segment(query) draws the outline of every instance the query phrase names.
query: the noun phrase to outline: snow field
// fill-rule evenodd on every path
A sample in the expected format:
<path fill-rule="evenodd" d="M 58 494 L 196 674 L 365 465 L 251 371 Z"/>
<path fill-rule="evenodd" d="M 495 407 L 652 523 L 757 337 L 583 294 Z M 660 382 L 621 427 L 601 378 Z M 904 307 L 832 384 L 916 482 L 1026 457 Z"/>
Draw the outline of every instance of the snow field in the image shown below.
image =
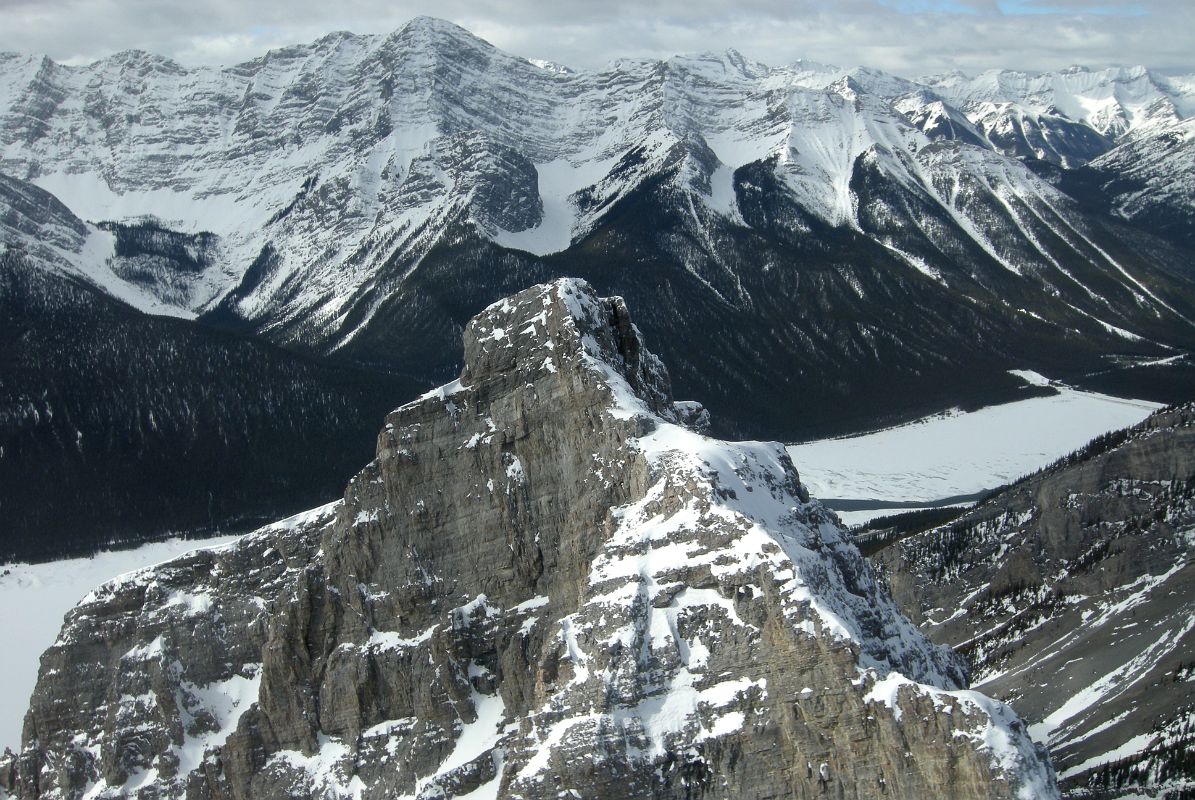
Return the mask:
<path fill-rule="evenodd" d="M 861 435 L 796 444 L 787 449 L 811 495 L 824 500 L 878 500 L 873 510 L 851 509 L 849 523 L 858 525 L 872 518 L 914 509 L 882 507 L 883 503 L 914 502 L 929 507 L 941 504 L 943 500 L 976 494 L 1010 482 L 1075 451 L 1100 434 L 1136 424 L 1161 406 L 1152 402 L 1118 398 L 1058 385 L 1029 370 L 1016 373 L 1035 385 L 1052 385 L 1058 394 L 991 406 L 970 413 L 954 409 L 900 426 Z"/>

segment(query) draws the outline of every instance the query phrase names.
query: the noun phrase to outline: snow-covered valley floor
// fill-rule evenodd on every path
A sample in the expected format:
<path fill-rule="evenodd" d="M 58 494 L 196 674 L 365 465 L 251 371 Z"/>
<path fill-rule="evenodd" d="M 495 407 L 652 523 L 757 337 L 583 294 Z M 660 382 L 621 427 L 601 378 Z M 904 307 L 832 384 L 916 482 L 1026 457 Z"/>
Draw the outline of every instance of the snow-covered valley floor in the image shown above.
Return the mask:
<path fill-rule="evenodd" d="M 1007 483 L 1048 464 L 1077 449 L 1100 434 L 1137 423 L 1161 406 L 1152 402 L 1118 398 L 1050 383 L 1038 374 L 1022 371 L 1015 373 L 1036 385 L 1050 384 L 1059 393 L 965 412 L 953 410 L 891 428 L 855 436 L 807 442 L 787 448 L 804 482 L 814 496 L 843 511 L 843 522 L 856 526 L 872 518 L 916 508 L 949 504 Z"/>
<path fill-rule="evenodd" d="M 126 550 L 102 552 L 88 558 L 78 558 L 38 564 L 0 564 L 0 638 L 5 650 L 0 662 L 0 727 L 0 753 L 5 748 L 19 750 L 23 718 L 36 682 L 40 655 L 54 642 L 66 613 L 93 588 L 119 575 L 164 561 L 186 552 L 231 541 L 234 535 L 199 540 L 175 538 Z"/>

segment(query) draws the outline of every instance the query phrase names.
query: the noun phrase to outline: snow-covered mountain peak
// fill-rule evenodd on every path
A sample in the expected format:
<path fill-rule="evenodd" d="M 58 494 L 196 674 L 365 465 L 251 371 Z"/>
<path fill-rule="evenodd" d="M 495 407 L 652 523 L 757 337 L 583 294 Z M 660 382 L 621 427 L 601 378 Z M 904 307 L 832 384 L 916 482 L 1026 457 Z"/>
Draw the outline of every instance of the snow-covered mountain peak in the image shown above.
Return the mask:
<path fill-rule="evenodd" d="M 430 48 L 452 57 L 465 52 L 501 52 L 487 41 L 458 25 L 446 20 L 429 16 L 418 16 L 394 31 L 385 39 L 413 48 Z"/>
<path fill-rule="evenodd" d="M 982 103 L 1013 103 L 1039 113 L 1059 113 L 1075 121 L 1089 124 L 1100 134 L 1115 137 L 1141 126 L 1189 115 L 1192 110 L 1184 100 L 1182 109 L 1173 103 L 1177 98 L 1168 80 L 1155 75 L 1143 66 L 1113 67 L 1097 70 L 1073 67 L 1057 72 L 1028 72 L 1008 70 L 988 70 L 972 78 L 958 73 L 927 78 L 925 82 L 949 100 L 966 109 Z"/>
<path fill-rule="evenodd" d="M 429 15 L 417 15 L 396 30 L 394 35 L 419 37 L 434 36 L 441 36 L 469 42 L 481 42 L 488 46 L 493 46 L 468 30 L 457 24 L 445 19 Z"/>
<path fill-rule="evenodd" d="M 724 57 L 727 62 L 735 65 L 745 74 L 756 76 L 767 73 L 771 69 L 768 65 L 749 59 L 739 51 L 733 48 L 727 48 L 724 52 Z"/>
<path fill-rule="evenodd" d="M 806 82 L 818 75 L 822 80 L 822 86 L 837 76 L 844 74 L 847 70 L 835 65 L 831 65 L 807 59 L 798 59 L 785 65 L 780 69 L 795 76 L 802 76 Z"/>
<path fill-rule="evenodd" d="M 920 91 L 925 91 L 924 87 L 904 78 L 879 70 L 863 66 L 859 66 L 849 70 L 846 74 L 858 89 L 886 98 L 891 99 Z"/>
<path fill-rule="evenodd" d="M 154 72 L 173 73 L 180 73 L 185 72 L 185 67 L 172 59 L 155 53 L 139 49 L 130 49 L 116 53 L 93 63 L 102 65 L 106 68 L 114 68 L 123 70 L 136 71 L 146 74 Z"/>
<path fill-rule="evenodd" d="M 864 86 L 856 79 L 854 75 L 848 74 L 836 79 L 825 87 L 825 91 L 835 94 L 844 99 L 852 102 L 858 100 L 859 95 L 866 92 Z"/>
<path fill-rule="evenodd" d="M 622 415 L 674 416 L 669 375 L 660 360 L 642 345 L 642 335 L 632 322 L 624 301 L 620 297 L 601 298 L 585 280 L 565 277 L 549 284 L 537 286 L 491 305 L 470 321 L 463 332 L 464 362 L 460 383 L 468 387 L 491 381 L 498 387 L 514 387 L 529 384 L 569 370 L 583 369 L 593 374 L 595 383 L 609 393 L 609 411 Z"/>
<path fill-rule="evenodd" d="M 565 75 L 575 74 L 576 71 L 572 68 L 546 59 L 529 58 L 528 62 L 540 69 L 550 73 Z"/>
<path fill-rule="evenodd" d="M 1056 312 L 1036 308 L 1038 317 L 1073 332 L 1073 314 L 1142 336 L 1142 328 L 1098 298 L 1134 282 L 1133 251 L 1091 246 L 1090 204 L 1067 206 L 1054 189 L 1015 166 L 1020 160 L 1077 169 L 1134 137 L 1165 128 L 1195 89 L 1177 78 L 1148 85 L 1127 72 L 1125 86 L 1095 72 L 1045 76 L 1003 72 L 917 83 L 864 67 L 847 70 L 806 62 L 771 69 L 732 52 L 623 61 L 604 69 L 561 73 L 502 52 L 453 24 L 423 17 L 386 36 L 336 34 L 232 67 L 177 71 L 138 58 L 73 68 L 25 57 L 0 61 L 0 171 L 57 196 L 78 220 L 123 225 L 145 221 L 188 238 L 209 234 L 201 292 L 190 274 L 170 277 L 161 262 L 125 295 L 147 294 L 180 313 L 225 315 L 282 343 L 347 354 L 405 327 L 382 322 L 399 308 L 423 307 L 412 299 L 444 263 L 509 265 L 511 281 L 551 277 L 560 252 L 585 261 L 611 247 L 620 265 L 662 257 L 718 305 L 748 308 L 771 289 L 745 289 L 746 264 L 823 264 L 807 233 L 821 225 L 847 236 L 833 263 L 851 263 L 874 244 L 895 261 L 876 274 L 953 275 L 979 293 L 1005 297 L 1009 288 L 985 276 L 993 269 L 1031 282 L 1025 298 L 1063 297 Z M 460 309 L 430 325 L 438 337 L 454 336 L 464 320 Z M 392 342 L 378 340 L 367 361 L 399 362 Z M 950 152 L 968 148 L 1005 160 L 935 155 L 930 144 Z M 1076 280 L 1059 269 L 1062 263 L 1103 275 Z M 999 245 L 986 231 L 1001 223 Z M 857 352 L 880 353 L 860 340 Z M 468 286 L 491 286 L 477 274 Z M 807 342 L 793 351 L 819 352 Z M 1000 175 L 998 194 L 987 175 Z"/>
<path fill-rule="evenodd" d="M 379 36 L 360 35 L 339 31 L 324 36 L 311 43 L 298 44 L 272 49 L 257 58 L 221 69 L 205 68 L 200 71 L 225 74 L 248 78 L 275 73 L 290 74 L 303 69 L 305 65 L 313 63 L 326 63 L 339 57 L 359 56 L 373 48 L 382 40 Z"/>
<path fill-rule="evenodd" d="M 670 69 L 701 79 L 715 81 L 722 80 L 746 80 L 755 81 L 769 74 L 773 70 L 768 65 L 748 59 L 738 51 L 732 48 L 719 52 L 711 51 L 673 56 L 663 61 Z"/>

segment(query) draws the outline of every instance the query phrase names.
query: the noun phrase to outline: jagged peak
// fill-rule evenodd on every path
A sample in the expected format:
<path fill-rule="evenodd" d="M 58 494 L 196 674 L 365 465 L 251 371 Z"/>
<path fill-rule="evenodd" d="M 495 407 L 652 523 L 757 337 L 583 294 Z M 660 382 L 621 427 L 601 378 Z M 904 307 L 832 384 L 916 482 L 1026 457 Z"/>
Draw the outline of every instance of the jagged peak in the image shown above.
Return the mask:
<path fill-rule="evenodd" d="M 858 99 L 859 95 L 867 93 L 865 89 L 853 76 L 848 74 L 841 77 L 828 84 L 825 88 L 827 92 L 838 95 L 847 100 L 854 100 Z"/>
<path fill-rule="evenodd" d="M 69 72 L 113 68 L 126 69 L 132 67 L 148 67 L 178 75 L 185 74 L 189 70 L 178 62 L 164 55 L 136 48 L 131 48 L 92 59 L 58 61 L 48 55 L 40 54 L 36 55 L 9 51 L 0 52 L 0 63 L 21 61 L 36 62 L 42 70 L 56 71 L 61 70 Z"/>
<path fill-rule="evenodd" d="M 913 79 L 919 83 L 925 83 L 938 82 L 948 80 L 971 80 L 974 76 L 970 73 L 958 68 L 954 68 L 943 72 L 923 76 Z"/>
<path fill-rule="evenodd" d="M 577 73 L 573 68 L 550 60 L 537 58 L 528 58 L 527 61 L 534 66 L 546 72 L 561 75 L 573 75 Z"/>
<path fill-rule="evenodd" d="M 478 38 L 466 29 L 448 20 L 430 15 L 416 15 L 398 29 L 398 32 L 427 32 L 436 31 L 445 32 L 455 35 L 461 35 L 471 38 Z"/>
<path fill-rule="evenodd" d="M 827 73 L 839 73 L 843 70 L 838 66 L 803 58 L 800 58 L 786 65 L 789 70 L 800 72 Z"/>
<path fill-rule="evenodd" d="M 311 44 L 309 48 L 316 51 L 333 51 L 348 44 L 357 45 L 363 45 L 377 38 L 376 36 L 358 34 L 347 30 L 338 30 L 322 36 Z"/>
<path fill-rule="evenodd" d="M 772 70 L 768 65 L 749 59 L 732 47 L 722 51 L 708 51 L 674 55 L 663 62 L 670 68 L 699 73 L 713 69 L 718 77 L 731 74 L 750 79 L 756 79 L 768 74 Z"/>
<path fill-rule="evenodd" d="M 490 305 L 467 324 L 464 333 L 464 366 L 460 380 L 462 385 L 490 384 L 520 386 L 561 370 L 583 370 L 596 374 L 610 386 L 614 406 L 625 412 L 673 414 L 670 378 L 661 361 L 643 346 L 641 333 L 632 322 L 622 297 L 601 297 L 586 281 L 576 278 L 560 278 L 550 283 L 537 285 Z"/>
<path fill-rule="evenodd" d="M 888 97 L 895 97 L 926 88 L 906 79 L 881 70 L 863 66 L 858 66 L 848 71 L 846 77 L 850 79 L 855 86 L 868 93 Z"/>
<path fill-rule="evenodd" d="M 804 493 L 790 459 L 779 443 L 719 441 L 641 414 L 666 386 L 664 368 L 645 349 L 620 297 L 603 298 L 583 280 L 562 277 L 488 306 L 465 329 L 466 365 L 461 384 L 389 415 L 374 461 L 353 479 L 343 501 L 263 529 L 223 549 L 175 559 L 87 597 L 47 656 L 27 721 L 24 752 L 0 757 L 0 789 L 24 798 L 85 785 L 93 795 L 115 796 L 143 786 L 166 798 L 219 790 L 233 797 L 436 796 L 544 797 L 540 787 L 575 786 L 588 797 L 660 798 L 661 775 L 675 776 L 676 753 L 743 753 L 747 765 L 699 773 L 701 787 L 735 779 L 734 796 L 811 795 L 830 778 L 860 794 L 878 785 L 895 797 L 925 797 L 934 784 L 960 798 L 1057 797 L 1050 769 L 1009 709 L 960 687 L 962 661 L 948 649 L 933 645 L 900 614 L 834 518 Z M 799 766 L 776 785 L 768 767 L 779 759 Z M 611 415 L 590 404 L 612 396 Z M 757 748 L 761 730 L 781 733 Z"/>
<path fill-rule="evenodd" d="M 124 67 L 147 66 L 179 73 L 187 71 L 182 65 L 172 59 L 162 55 L 141 49 L 128 49 L 116 53 L 96 63 L 116 65 Z"/>

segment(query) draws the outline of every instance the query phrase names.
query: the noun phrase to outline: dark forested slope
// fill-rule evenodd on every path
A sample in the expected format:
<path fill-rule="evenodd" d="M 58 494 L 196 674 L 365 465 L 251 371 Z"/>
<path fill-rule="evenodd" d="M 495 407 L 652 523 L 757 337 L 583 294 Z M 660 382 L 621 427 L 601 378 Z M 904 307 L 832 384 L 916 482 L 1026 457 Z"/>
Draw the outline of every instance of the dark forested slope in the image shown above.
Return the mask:
<path fill-rule="evenodd" d="M 39 558 L 86 550 L 111 540 L 131 540 L 166 532 L 242 526 L 257 518 L 298 510 L 339 494 L 348 478 L 370 455 L 382 415 L 417 392 L 410 380 L 324 367 L 279 349 L 182 320 L 144 315 L 76 281 L 27 265 L 11 254 L 0 258 L 0 558 Z"/>

